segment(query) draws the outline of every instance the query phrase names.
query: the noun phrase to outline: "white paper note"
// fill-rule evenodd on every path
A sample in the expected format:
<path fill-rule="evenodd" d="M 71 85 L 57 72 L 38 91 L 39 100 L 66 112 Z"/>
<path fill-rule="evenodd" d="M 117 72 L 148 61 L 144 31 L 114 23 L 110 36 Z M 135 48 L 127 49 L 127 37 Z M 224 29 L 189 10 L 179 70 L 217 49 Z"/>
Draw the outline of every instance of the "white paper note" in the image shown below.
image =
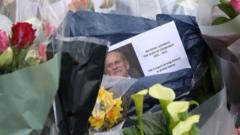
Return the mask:
<path fill-rule="evenodd" d="M 118 51 L 124 54 L 127 58 L 130 63 L 130 68 L 135 68 L 133 69 L 138 70 L 144 74 L 141 76 L 148 76 L 158 74 L 168 73 L 180 70 L 182 69 L 191 68 L 182 42 L 179 35 L 178 31 L 174 22 L 171 22 L 164 25 L 160 26 L 131 38 L 111 46 L 108 51 Z M 133 51 L 130 50 L 133 49 Z M 136 66 L 132 67 L 131 66 Z"/>

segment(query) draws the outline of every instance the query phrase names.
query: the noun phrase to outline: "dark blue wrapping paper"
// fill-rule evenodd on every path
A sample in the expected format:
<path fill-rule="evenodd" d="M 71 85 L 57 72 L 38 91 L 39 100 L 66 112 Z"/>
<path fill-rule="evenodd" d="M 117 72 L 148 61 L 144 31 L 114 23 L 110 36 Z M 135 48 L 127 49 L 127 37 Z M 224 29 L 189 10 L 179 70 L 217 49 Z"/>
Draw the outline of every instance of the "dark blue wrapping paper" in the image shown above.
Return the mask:
<path fill-rule="evenodd" d="M 131 37 L 168 22 L 173 21 L 175 22 L 177 27 L 192 68 L 190 69 L 184 69 L 180 71 L 175 72 L 161 75 L 157 75 L 146 77 L 139 78 L 137 82 L 131 87 L 125 95 L 129 96 L 139 90 L 147 88 L 156 83 L 160 83 L 166 86 L 170 87 L 174 89 L 176 93 L 178 98 L 191 98 L 195 96 L 193 92 L 197 90 L 198 83 L 208 72 L 208 67 L 204 62 L 203 58 L 208 49 L 206 44 L 202 38 L 200 31 L 194 17 L 186 16 L 159 15 L 158 14 L 156 20 L 151 20 L 139 17 L 127 16 L 123 15 L 103 14 L 96 13 L 92 12 L 86 12 L 80 11 L 75 13 L 69 12 L 66 18 L 66 22 L 65 26 L 66 30 L 64 34 L 68 37 L 81 36 L 85 36 L 101 38 L 109 41 L 113 44 L 129 38 Z M 159 103 L 154 100 L 146 96 L 145 103 L 145 109 L 147 110 Z M 129 108 L 130 112 L 135 108 Z"/>

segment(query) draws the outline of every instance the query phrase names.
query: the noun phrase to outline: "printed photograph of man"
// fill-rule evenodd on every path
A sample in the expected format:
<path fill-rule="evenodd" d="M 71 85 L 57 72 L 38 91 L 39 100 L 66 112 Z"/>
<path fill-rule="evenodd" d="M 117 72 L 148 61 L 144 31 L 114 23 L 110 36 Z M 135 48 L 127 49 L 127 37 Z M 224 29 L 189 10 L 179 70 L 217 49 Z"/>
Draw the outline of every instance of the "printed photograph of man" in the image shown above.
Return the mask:
<path fill-rule="evenodd" d="M 106 57 L 105 64 L 105 73 L 110 76 L 115 76 L 130 77 L 129 74 L 129 70 L 130 68 L 128 60 L 126 58 L 121 52 L 117 51 L 111 51 L 113 52 L 109 52 Z"/>
<path fill-rule="evenodd" d="M 142 70 L 135 52 L 131 43 L 128 44 L 111 51 L 107 53 L 105 61 L 105 74 L 109 76 L 115 76 L 132 78 L 136 78 L 143 77 L 144 75 Z"/>

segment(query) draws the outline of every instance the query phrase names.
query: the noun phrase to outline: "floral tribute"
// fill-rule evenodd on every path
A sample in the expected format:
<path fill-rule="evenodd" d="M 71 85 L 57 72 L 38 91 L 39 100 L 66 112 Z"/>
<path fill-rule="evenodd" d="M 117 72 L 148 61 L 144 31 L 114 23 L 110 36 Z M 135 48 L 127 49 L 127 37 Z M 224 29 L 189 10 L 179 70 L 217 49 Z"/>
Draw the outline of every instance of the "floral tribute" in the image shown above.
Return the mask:
<path fill-rule="evenodd" d="M 108 91 L 102 87 L 101 87 L 99 91 L 95 107 L 94 108 L 92 114 L 89 119 L 89 120 L 91 127 L 92 128 L 97 131 L 103 131 L 111 128 L 115 125 L 118 124 L 122 117 L 122 113 L 123 109 L 122 105 L 122 101 L 121 97 L 114 99 L 113 97 L 113 93 Z"/>
<path fill-rule="evenodd" d="M 28 66 L 32 66 L 40 63 L 46 61 L 46 46 L 47 45 L 34 43 L 34 42 L 36 38 L 35 32 L 36 34 L 36 29 L 33 28 L 32 24 L 25 22 L 19 22 L 15 24 L 14 24 L 11 29 L 11 33 L 8 34 L 8 33 L 0 29 L 0 73 L 2 74 L 12 72 L 18 69 L 20 69 Z"/>

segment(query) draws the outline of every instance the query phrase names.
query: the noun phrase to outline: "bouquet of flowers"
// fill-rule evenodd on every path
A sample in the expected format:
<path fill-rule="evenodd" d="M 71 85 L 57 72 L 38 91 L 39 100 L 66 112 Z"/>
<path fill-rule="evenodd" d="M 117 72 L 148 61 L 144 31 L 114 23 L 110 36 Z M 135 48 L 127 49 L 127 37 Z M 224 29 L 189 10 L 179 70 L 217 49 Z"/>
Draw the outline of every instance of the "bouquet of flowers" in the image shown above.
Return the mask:
<path fill-rule="evenodd" d="M 18 69 L 24 68 L 24 67 L 36 65 L 41 63 L 47 60 L 46 49 L 46 45 L 42 44 L 33 47 L 33 43 L 36 37 L 35 35 L 36 29 L 33 29 L 33 28 L 32 24 L 25 22 L 19 22 L 15 24 L 12 27 L 11 35 L 9 35 L 4 31 L 0 29 L 0 43 L 1 41 L 0 48 L 0 73 L 2 74 L 12 72 Z"/>
<path fill-rule="evenodd" d="M 224 106 L 217 108 L 218 112 L 222 112 L 228 109 L 226 104 L 229 104 L 229 109 L 231 113 L 227 114 L 230 116 L 228 121 L 233 121 L 233 116 L 240 112 L 240 102 L 239 98 L 240 94 L 240 86 L 237 80 L 240 80 L 240 49 L 239 45 L 240 41 L 240 17 L 239 13 L 240 1 L 238 0 L 201 0 L 199 6 L 199 13 L 197 19 L 201 32 L 205 40 L 215 55 L 219 64 L 223 78 L 225 89 L 222 90 L 226 92 L 227 100 L 224 100 Z M 235 127 L 227 127 L 225 123 L 220 123 L 222 122 L 216 123 L 214 120 L 215 125 L 212 127 L 214 132 L 210 133 L 215 135 L 224 134 L 221 130 L 230 132 Z M 222 117 L 218 114 L 213 115 L 208 119 L 222 119 L 220 121 L 227 121 L 223 120 L 226 115 Z M 229 125 L 234 125 L 232 124 L 226 124 Z"/>
<path fill-rule="evenodd" d="M 1 21 L 0 23 L 9 22 L 8 25 L 0 25 L 0 99 L 1 102 L 0 107 L 0 113 L 4 115 L 0 115 L 0 134 L 5 135 L 20 134 L 28 135 L 33 134 L 37 135 L 41 133 L 43 128 L 53 101 L 55 97 L 55 94 L 58 88 L 60 68 L 60 55 L 51 53 L 47 51 L 47 46 L 50 45 L 51 41 L 49 37 L 53 34 L 54 30 L 50 22 L 40 15 L 34 15 L 28 16 L 17 11 L 23 10 L 27 5 L 32 4 L 30 1 L 24 1 L 26 5 L 24 8 L 19 6 L 19 1 L 15 0 L 0 6 L 3 12 L 0 12 L 5 20 Z M 16 8 L 2 8 L 2 6 L 7 6 L 10 4 Z M 12 18 L 21 18 L 24 20 L 16 20 Z M 34 13 L 31 10 L 27 12 Z M 41 3 L 33 3 L 38 5 Z M 10 12 L 6 11 L 9 9 Z M 9 16 L 14 15 L 16 16 Z"/>
<path fill-rule="evenodd" d="M 89 119 L 89 120 L 91 127 L 92 128 L 97 131 L 105 131 L 110 129 L 117 124 L 122 120 L 122 116 L 123 110 L 122 101 L 121 97 L 113 99 L 113 94 L 112 92 L 108 92 L 105 88 L 101 87 L 99 91 L 95 107 L 94 108 L 92 114 Z"/>

